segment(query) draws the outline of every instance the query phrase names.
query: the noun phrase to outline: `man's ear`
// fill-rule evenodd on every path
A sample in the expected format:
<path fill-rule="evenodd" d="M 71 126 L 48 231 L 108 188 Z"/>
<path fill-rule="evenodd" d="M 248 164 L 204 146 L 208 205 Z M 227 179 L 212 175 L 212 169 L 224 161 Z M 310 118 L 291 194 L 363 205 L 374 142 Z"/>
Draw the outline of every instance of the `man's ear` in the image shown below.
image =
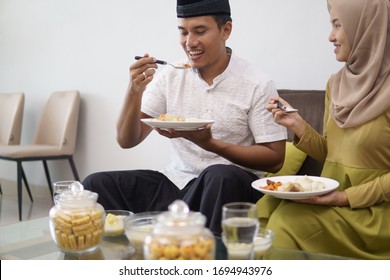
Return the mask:
<path fill-rule="evenodd" d="M 230 37 L 232 30 L 232 22 L 230 21 L 228 22 L 226 22 L 222 29 L 223 33 L 223 39 L 226 40 Z"/>

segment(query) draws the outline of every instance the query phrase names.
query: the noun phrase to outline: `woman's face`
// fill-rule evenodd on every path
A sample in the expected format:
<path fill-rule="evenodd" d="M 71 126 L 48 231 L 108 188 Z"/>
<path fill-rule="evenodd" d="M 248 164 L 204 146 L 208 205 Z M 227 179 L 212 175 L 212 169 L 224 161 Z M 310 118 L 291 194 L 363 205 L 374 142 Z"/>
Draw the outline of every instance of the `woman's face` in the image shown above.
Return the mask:
<path fill-rule="evenodd" d="M 338 18 L 336 17 L 331 13 L 331 18 L 330 16 L 332 26 L 332 30 L 329 36 L 329 41 L 332 42 L 335 47 L 334 51 L 336 55 L 336 59 L 341 62 L 346 62 L 348 59 L 351 51 L 350 46 L 343 28 Z"/>

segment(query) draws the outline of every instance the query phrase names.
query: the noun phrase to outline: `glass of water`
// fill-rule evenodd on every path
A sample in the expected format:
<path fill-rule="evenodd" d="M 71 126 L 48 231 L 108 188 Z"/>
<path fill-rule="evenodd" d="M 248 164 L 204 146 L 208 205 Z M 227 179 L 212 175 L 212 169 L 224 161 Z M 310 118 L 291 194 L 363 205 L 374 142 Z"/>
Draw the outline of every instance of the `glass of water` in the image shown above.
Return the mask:
<path fill-rule="evenodd" d="M 72 190 L 71 189 L 72 184 L 74 184 L 78 181 L 69 180 L 65 180 L 67 181 L 58 181 L 53 183 L 53 198 L 54 202 L 55 202 L 59 195 L 61 193 L 68 190 Z"/>
<path fill-rule="evenodd" d="M 257 209 L 256 204 L 244 202 L 234 202 L 223 205 L 222 213 L 222 239 L 227 249 L 228 257 L 229 260 L 241 260 L 252 259 L 253 253 L 254 239 L 259 229 L 259 222 L 257 214 Z"/>

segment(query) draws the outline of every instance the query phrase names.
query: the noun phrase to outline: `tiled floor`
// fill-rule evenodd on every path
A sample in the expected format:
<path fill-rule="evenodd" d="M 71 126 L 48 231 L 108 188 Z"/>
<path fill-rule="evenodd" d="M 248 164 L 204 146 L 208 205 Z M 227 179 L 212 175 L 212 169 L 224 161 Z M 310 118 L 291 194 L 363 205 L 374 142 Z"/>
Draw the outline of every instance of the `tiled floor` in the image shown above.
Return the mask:
<path fill-rule="evenodd" d="M 30 185 L 32 196 L 34 201 L 31 202 L 27 192 L 23 184 L 22 207 L 22 220 L 24 221 L 43 217 L 48 216 L 50 210 L 53 205 L 48 187 L 49 186 L 38 186 Z M 0 178 L 1 186 L 3 195 L 0 195 L 0 226 L 8 224 L 15 223 L 19 222 L 18 206 L 17 193 L 17 187 L 16 182 L 8 181 Z"/>

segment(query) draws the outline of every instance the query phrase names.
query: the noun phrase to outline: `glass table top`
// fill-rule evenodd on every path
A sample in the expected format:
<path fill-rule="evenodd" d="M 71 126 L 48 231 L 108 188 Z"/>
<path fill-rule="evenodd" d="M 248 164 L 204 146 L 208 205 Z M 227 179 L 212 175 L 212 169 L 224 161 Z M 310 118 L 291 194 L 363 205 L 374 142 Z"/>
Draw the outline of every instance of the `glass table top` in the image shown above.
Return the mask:
<path fill-rule="evenodd" d="M 68 259 L 75 260 L 79 259 L 94 260 L 102 259 L 113 260 L 138 259 L 134 248 L 128 240 L 125 235 L 117 237 L 104 237 L 98 249 L 90 253 L 76 254 L 64 253 L 58 250 L 51 237 L 49 229 L 49 220 L 47 216 L 46 218 L 37 219 L 4 226 L 0 226 L 0 259 L 4 260 L 9 259 L 20 259 L 27 260 L 31 259 L 38 260 L 59 260 Z M 330 255 L 314 253 L 310 253 L 298 250 L 294 250 L 272 247 L 263 256 L 264 259 L 273 260 L 325 260 L 346 259 L 342 257 Z M 227 255 L 225 247 L 220 238 L 216 237 L 216 260 L 225 260 Z"/>

